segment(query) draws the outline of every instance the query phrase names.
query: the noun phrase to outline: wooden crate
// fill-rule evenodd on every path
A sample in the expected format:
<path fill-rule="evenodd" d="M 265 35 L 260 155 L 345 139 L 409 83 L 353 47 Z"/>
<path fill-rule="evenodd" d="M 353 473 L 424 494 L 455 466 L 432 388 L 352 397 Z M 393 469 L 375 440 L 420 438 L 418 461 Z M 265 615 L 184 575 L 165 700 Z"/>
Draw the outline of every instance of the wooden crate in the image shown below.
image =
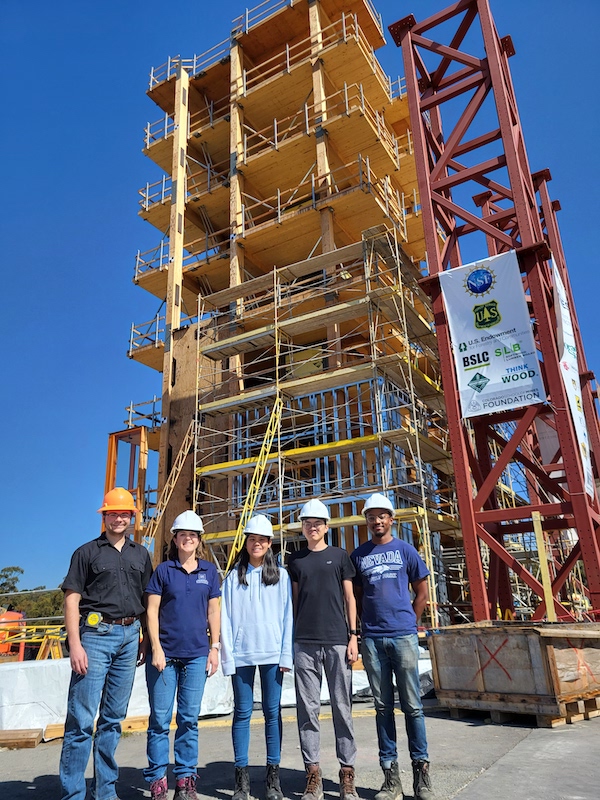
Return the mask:
<path fill-rule="evenodd" d="M 600 623 L 519 623 L 490 621 L 447 627 L 433 633 L 429 641 L 436 695 L 441 705 L 451 708 L 483 709 L 570 719 L 578 701 L 591 701 L 600 695 Z M 581 714 L 593 710 L 590 702 L 581 704 Z"/>

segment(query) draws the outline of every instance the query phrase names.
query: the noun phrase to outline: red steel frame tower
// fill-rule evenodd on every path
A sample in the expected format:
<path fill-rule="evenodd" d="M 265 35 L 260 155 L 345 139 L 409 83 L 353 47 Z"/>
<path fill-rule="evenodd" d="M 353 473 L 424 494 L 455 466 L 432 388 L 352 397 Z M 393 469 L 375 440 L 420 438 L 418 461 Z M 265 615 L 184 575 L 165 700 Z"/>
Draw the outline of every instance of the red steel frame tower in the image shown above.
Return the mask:
<path fill-rule="evenodd" d="M 403 53 L 429 270 L 428 287 L 433 300 L 472 607 L 475 620 L 486 620 L 514 610 L 509 568 L 541 599 L 533 618 L 540 619 L 546 614 L 542 584 L 506 547 L 506 536 L 533 532 L 533 512 L 539 512 L 543 529 L 552 547 L 565 529 L 576 529 L 579 538 L 566 557 L 559 559 L 557 547 L 551 568 L 554 605 L 559 618 L 573 618 L 561 601 L 561 590 L 578 561 L 583 561 L 592 610 L 600 612 L 600 516 L 597 496 L 587 496 L 580 453 L 559 366 L 551 262 L 553 256 L 569 297 L 577 344 L 583 405 L 589 434 L 595 479 L 600 465 L 600 433 L 592 388 L 593 374 L 587 369 L 555 213 L 559 204 L 551 202 L 547 186 L 548 170 L 531 175 L 508 64 L 514 51 L 510 37 L 499 38 L 487 0 L 462 0 L 418 24 L 412 14 L 390 26 L 391 35 Z M 468 426 L 461 417 L 449 332 L 438 277 L 441 271 L 462 265 L 460 245 L 473 233 L 490 255 L 516 249 L 547 392 L 546 403 L 475 418 Z M 497 486 L 504 471 L 516 462 L 526 472 L 528 487 L 526 504 L 511 508 L 501 508 Z M 556 453 L 543 464 L 536 426 L 542 420 L 556 433 Z M 481 541 L 489 547 L 490 558 L 487 584 L 481 557 Z M 485 256 L 481 249 L 469 261 Z"/>

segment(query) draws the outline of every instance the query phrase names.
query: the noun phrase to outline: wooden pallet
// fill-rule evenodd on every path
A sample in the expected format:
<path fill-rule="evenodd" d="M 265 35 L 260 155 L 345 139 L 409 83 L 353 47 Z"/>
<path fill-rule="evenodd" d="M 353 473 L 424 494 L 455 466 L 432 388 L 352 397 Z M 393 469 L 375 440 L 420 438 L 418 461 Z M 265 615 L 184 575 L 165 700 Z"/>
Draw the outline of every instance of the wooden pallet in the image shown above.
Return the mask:
<path fill-rule="evenodd" d="M 535 725 L 540 728 L 554 728 L 584 720 L 588 720 L 600 716 L 600 697 L 570 702 L 565 704 L 565 715 L 539 714 L 510 710 L 488 709 L 461 707 L 447 708 L 452 719 L 459 719 L 476 716 L 482 719 L 489 719 L 494 724 L 507 724 L 513 722 L 523 722 L 527 720 L 535 721 Z"/>
<path fill-rule="evenodd" d="M 21 730 L 4 730 L 0 731 L 0 747 L 15 748 L 34 748 L 42 741 L 43 729 L 23 729 Z"/>
<path fill-rule="evenodd" d="M 148 727 L 148 715 L 143 716 L 128 717 L 123 721 L 121 725 L 123 733 L 130 733 L 145 732 Z M 64 737 L 64 723 L 56 723 L 46 726 L 43 737 L 45 741 Z M 174 713 L 170 726 L 171 731 L 176 729 L 175 714 Z"/>

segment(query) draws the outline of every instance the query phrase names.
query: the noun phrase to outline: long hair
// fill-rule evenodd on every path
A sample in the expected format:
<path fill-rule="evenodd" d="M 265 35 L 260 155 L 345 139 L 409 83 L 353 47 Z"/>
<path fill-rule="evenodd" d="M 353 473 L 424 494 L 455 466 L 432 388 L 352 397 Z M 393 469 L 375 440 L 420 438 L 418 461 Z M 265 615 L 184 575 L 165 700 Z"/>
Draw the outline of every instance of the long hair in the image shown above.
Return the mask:
<path fill-rule="evenodd" d="M 167 555 L 167 560 L 174 560 L 178 558 L 178 550 L 175 541 L 176 536 L 173 535 L 170 543 Z M 205 548 L 203 540 L 200 535 L 198 545 L 196 549 L 195 555 L 197 559 L 205 559 Z"/>
<path fill-rule="evenodd" d="M 280 579 L 280 573 L 275 554 L 273 552 L 272 547 L 269 547 L 265 554 L 262 566 L 262 583 L 267 586 L 276 585 Z M 246 545 L 246 539 L 243 547 L 232 567 L 231 571 L 237 567 L 237 571 L 239 583 L 243 585 L 248 585 L 246 576 L 249 563 L 249 554 Z"/>

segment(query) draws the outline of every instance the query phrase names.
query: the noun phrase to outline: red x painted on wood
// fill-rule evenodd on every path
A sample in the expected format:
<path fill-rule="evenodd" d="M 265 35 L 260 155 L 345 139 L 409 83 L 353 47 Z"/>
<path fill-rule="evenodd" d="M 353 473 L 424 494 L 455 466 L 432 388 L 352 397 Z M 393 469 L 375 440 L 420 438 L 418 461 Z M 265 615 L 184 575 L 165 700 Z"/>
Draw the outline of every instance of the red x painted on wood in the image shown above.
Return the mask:
<path fill-rule="evenodd" d="M 506 669 L 500 662 L 496 657 L 502 648 L 509 642 L 508 636 L 497 649 L 493 654 L 482 641 L 481 643 L 483 647 L 486 651 L 490 657 L 487 662 L 479 668 L 473 677 L 473 680 L 475 680 L 479 674 L 483 672 L 494 660 L 506 675 L 508 679 L 512 681 L 512 677 Z"/>
<path fill-rule="evenodd" d="M 569 638 L 566 639 L 568 645 L 575 651 L 577 659 L 577 670 L 580 672 L 587 672 L 594 682 L 597 682 L 597 680 L 591 669 L 583 657 L 581 653 L 579 648 L 572 644 Z"/>

